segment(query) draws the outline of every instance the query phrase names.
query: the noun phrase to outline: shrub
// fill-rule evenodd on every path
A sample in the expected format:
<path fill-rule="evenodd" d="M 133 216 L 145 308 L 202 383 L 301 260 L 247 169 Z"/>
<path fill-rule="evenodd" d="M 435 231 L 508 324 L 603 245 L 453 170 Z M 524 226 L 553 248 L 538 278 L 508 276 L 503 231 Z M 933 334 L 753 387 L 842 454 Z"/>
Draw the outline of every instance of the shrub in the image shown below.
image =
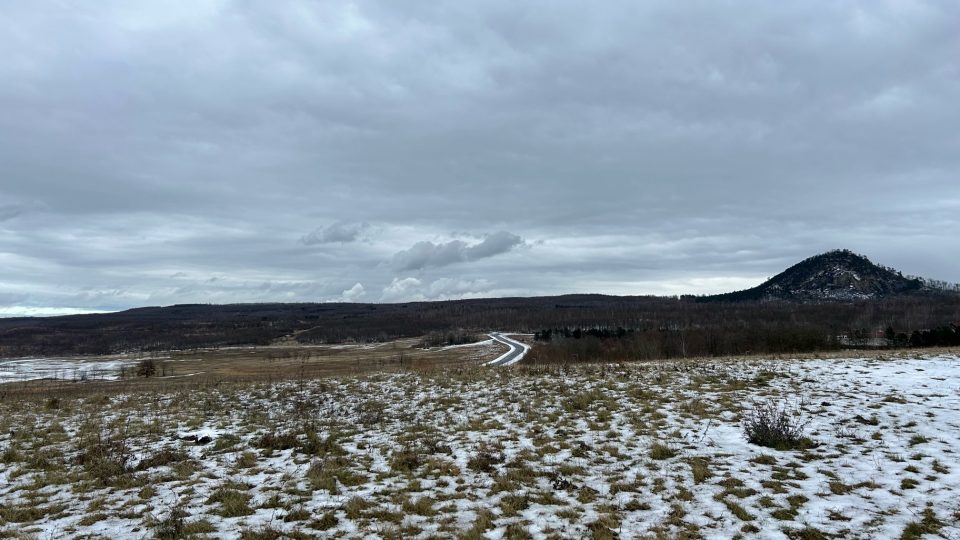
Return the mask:
<path fill-rule="evenodd" d="M 748 413 L 743 423 L 744 435 L 750 443 L 779 450 L 788 450 L 809 448 L 813 446 L 813 442 L 804 435 L 806 424 L 801 418 L 799 410 L 788 407 L 786 403 L 778 404 L 772 401 L 755 403 L 752 411 Z"/>
<path fill-rule="evenodd" d="M 139 361 L 137 368 L 137 375 L 143 377 L 150 377 L 155 375 L 157 371 L 157 367 L 154 360 L 149 358 Z"/>
<path fill-rule="evenodd" d="M 75 459 L 76 463 L 82 467 L 94 478 L 105 485 L 112 485 L 118 478 L 131 472 L 130 462 L 132 458 L 132 450 L 128 445 L 124 433 L 111 433 L 106 436 L 98 430 L 91 436 L 87 436 L 81 441 L 79 451 Z"/>

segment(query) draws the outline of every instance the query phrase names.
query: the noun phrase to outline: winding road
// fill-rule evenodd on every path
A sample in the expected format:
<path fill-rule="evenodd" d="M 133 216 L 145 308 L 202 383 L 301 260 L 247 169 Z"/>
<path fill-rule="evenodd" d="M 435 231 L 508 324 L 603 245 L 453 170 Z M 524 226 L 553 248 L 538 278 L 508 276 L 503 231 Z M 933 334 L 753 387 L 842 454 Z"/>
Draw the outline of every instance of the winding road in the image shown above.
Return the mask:
<path fill-rule="evenodd" d="M 529 346 L 518 341 L 514 340 L 499 332 L 487 334 L 494 340 L 500 343 L 509 346 L 510 350 L 497 358 L 485 364 L 495 366 L 507 366 L 512 365 L 520 361 L 530 349 Z"/>

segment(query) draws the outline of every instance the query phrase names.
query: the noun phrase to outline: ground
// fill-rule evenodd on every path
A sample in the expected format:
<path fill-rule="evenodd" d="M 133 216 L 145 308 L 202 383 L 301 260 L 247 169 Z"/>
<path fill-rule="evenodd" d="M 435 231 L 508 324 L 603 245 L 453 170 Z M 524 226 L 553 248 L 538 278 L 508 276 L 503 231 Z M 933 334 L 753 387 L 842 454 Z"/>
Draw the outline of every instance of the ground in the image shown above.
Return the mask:
<path fill-rule="evenodd" d="M 455 367 L 269 382 L 232 382 L 64 397 L 32 395 L 0 400 L 0 537 L 225 538 L 329 537 L 362 538 L 645 538 L 960 538 L 960 356 L 945 353 L 891 357 L 808 359 L 729 359 L 575 366 Z M 802 450 L 778 450 L 747 443 L 741 424 L 755 407 L 772 402 L 801 423 L 809 440 Z"/>
<path fill-rule="evenodd" d="M 207 385 L 230 381 L 270 381 L 377 372 L 384 372 L 478 363 L 481 359 L 491 359 L 509 350 L 508 346 L 495 343 L 490 339 L 465 345 L 423 348 L 421 339 L 414 338 L 375 343 L 302 346 L 285 343 L 267 346 L 249 346 L 93 356 L 0 359 L 0 383 L 18 383 L 0 387 L 0 392 L 26 393 L 56 391 L 62 393 L 87 392 L 75 382 L 110 382 L 114 392 L 192 385 Z M 157 370 L 154 377 L 146 378 L 135 376 L 139 363 L 149 360 L 155 362 Z"/>

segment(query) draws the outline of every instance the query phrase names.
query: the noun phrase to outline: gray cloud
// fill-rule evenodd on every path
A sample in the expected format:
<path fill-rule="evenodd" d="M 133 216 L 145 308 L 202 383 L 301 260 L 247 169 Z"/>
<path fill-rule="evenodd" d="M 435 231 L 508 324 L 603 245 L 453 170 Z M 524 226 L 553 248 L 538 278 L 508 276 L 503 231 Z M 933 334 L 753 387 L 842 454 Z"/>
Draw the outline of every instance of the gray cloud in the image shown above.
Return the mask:
<path fill-rule="evenodd" d="M 521 236 L 502 231 L 485 237 L 481 242 L 470 245 L 460 240 L 454 240 L 443 243 L 435 243 L 427 241 L 418 242 L 408 249 L 395 254 L 393 260 L 394 265 L 400 270 L 421 270 L 428 267 L 440 267 L 462 262 L 470 262 L 504 253 L 523 243 Z"/>
<path fill-rule="evenodd" d="M 0 293 L 0 306 L 14 305 L 23 302 L 27 298 L 25 294 L 9 293 Z"/>
<path fill-rule="evenodd" d="M 23 213 L 24 209 L 21 205 L 0 205 L 0 222 L 6 221 L 14 218 L 18 216 Z"/>
<path fill-rule="evenodd" d="M 213 0 L 165 3 L 101 2 L 67 6 L 52 0 L 0 4 L 0 50 L 17 52 L 0 60 L 0 295 L 14 295 L 18 312 L 110 309 L 179 302 L 334 301 L 361 282 L 366 300 L 578 292 L 633 293 L 715 292 L 756 282 L 813 253 L 844 246 L 908 273 L 960 282 L 960 205 L 957 98 L 960 94 L 960 3 L 937 0 L 780 3 L 754 0 L 739 4 L 612 0 L 599 6 L 570 2 L 395 3 L 381 0 L 335 3 L 282 0 L 259 4 Z M 511 231 L 479 239 L 455 231 Z"/>
<path fill-rule="evenodd" d="M 345 243 L 354 242 L 360 240 L 362 233 L 370 226 L 366 223 L 349 223 L 340 221 L 323 228 L 316 229 L 301 238 L 301 242 L 306 245 L 310 245 L 334 243 Z"/>

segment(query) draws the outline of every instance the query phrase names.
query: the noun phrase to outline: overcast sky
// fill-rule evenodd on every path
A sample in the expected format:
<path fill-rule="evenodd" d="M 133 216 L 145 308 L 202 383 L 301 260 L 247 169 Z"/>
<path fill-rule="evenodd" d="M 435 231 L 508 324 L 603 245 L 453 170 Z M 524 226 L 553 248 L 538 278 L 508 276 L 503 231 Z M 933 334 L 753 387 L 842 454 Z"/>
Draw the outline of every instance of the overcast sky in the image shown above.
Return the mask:
<path fill-rule="evenodd" d="M 752 286 L 809 255 L 845 247 L 909 274 L 960 282 L 960 4 L 954 0 L 726 1 L 489 2 L 111 1 L 32 0 L 0 5 L 0 315 L 59 313 L 193 302 L 326 301 L 389 301 L 582 292 L 625 294 L 713 293 Z"/>

